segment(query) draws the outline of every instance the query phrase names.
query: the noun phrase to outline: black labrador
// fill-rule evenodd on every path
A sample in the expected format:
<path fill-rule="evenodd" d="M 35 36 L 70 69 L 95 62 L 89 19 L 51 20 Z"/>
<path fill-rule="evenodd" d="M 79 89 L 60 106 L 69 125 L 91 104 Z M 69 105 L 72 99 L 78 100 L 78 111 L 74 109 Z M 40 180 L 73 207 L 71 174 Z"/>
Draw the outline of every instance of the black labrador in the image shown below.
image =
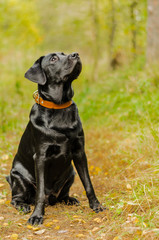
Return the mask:
<path fill-rule="evenodd" d="M 63 53 L 52 53 L 45 56 L 40 57 L 34 64 L 25 74 L 26 78 L 38 84 L 39 101 L 33 105 L 30 115 L 30 120 L 21 139 L 17 153 L 15 156 L 10 174 L 7 178 L 12 190 L 12 199 L 11 204 L 17 209 L 25 213 L 30 212 L 30 204 L 35 204 L 34 210 L 28 221 L 31 224 L 39 224 L 43 223 L 44 207 L 46 203 L 52 205 L 58 202 L 63 202 L 69 205 L 78 204 L 78 200 L 69 196 L 69 190 L 74 180 L 75 173 L 71 161 L 73 160 L 75 166 L 86 191 L 90 207 L 96 212 L 103 211 L 104 209 L 97 199 L 89 175 L 87 164 L 87 160 L 84 147 L 84 134 L 77 107 L 75 103 L 71 100 L 74 94 L 71 84 L 73 80 L 77 78 L 81 72 L 82 66 L 78 53 L 74 53 L 67 55 Z M 49 103 L 53 103 L 55 107 L 50 107 L 43 106 L 42 102 Z"/>

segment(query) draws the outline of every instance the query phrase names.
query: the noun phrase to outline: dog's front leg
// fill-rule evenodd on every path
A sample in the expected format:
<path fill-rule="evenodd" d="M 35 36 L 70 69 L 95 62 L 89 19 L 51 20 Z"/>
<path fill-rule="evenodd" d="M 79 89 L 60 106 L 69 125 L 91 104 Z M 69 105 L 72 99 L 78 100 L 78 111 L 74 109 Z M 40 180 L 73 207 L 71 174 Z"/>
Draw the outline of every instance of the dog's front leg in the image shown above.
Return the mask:
<path fill-rule="evenodd" d="M 88 197 L 90 208 L 92 208 L 95 212 L 99 212 L 104 210 L 103 206 L 100 204 L 95 194 L 90 178 L 88 170 L 86 154 L 85 155 L 84 147 L 82 143 L 82 141 L 78 141 L 78 143 L 76 142 L 74 146 L 75 146 L 73 157 L 73 160 L 78 173 L 81 180 L 85 189 L 87 197 Z"/>
<path fill-rule="evenodd" d="M 45 188 L 44 181 L 44 157 L 41 155 L 35 154 L 34 157 L 35 165 L 36 183 L 37 188 L 36 195 L 36 201 L 34 210 L 31 216 L 27 222 L 33 225 L 38 224 L 42 224 L 43 222 L 44 209 L 45 201 Z"/>

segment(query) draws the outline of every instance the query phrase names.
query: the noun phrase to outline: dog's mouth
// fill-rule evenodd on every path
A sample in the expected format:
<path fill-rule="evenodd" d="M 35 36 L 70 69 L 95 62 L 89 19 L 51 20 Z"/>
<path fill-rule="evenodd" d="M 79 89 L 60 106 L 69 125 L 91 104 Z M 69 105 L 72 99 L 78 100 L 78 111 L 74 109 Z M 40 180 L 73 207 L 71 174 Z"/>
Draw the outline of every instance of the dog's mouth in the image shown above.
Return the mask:
<path fill-rule="evenodd" d="M 75 65 L 74 66 L 74 62 L 72 61 L 70 62 L 70 66 L 65 70 L 70 70 L 68 69 L 72 70 L 70 73 L 65 76 L 65 80 L 73 81 L 73 80 L 77 79 L 81 72 L 82 68 L 82 64 L 80 60 L 79 58 Z"/>

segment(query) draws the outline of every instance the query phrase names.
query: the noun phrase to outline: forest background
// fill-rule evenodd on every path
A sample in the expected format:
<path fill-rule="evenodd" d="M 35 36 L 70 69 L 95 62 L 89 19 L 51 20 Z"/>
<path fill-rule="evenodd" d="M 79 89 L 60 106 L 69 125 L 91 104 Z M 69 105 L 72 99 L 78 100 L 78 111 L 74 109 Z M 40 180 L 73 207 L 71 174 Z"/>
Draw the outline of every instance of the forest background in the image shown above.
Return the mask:
<path fill-rule="evenodd" d="M 81 238 L 90 239 L 159 239 L 159 212 L 158 208 L 159 198 L 158 194 L 159 178 L 159 110 L 159 37 L 159 2 L 155 0 L 143 0 L 139 1 L 131 0 L 79 0 L 62 0 L 58 1 L 44 0 L 0 0 L 0 7 L 0 112 L 0 202 L 2 206 L 0 212 L 0 222 L 1 234 L 0 239 L 22 239 L 25 235 L 25 239 L 71 239 Z M 24 73 L 39 57 L 50 52 L 63 52 L 67 53 L 78 52 L 82 60 L 83 68 L 81 76 L 72 84 L 75 92 L 74 101 L 77 103 L 85 131 L 86 139 L 86 149 L 91 177 L 98 196 L 103 205 L 108 206 L 110 210 L 96 215 L 89 209 L 84 190 L 78 176 L 70 193 L 77 195 L 82 205 L 77 208 L 59 206 L 47 209 L 45 224 L 38 229 L 30 228 L 25 223 L 28 216 L 18 214 L 10 205 L 10 190 L 4 178 L 10 171 L 12 159 L 16 152 L 20 138 L 28 121 L 30 109 L 33 103 L 32 94 L 36 89 L 36 85 L 24 79 Z M 35 233 L 44 230 L 39 235 Z"/>

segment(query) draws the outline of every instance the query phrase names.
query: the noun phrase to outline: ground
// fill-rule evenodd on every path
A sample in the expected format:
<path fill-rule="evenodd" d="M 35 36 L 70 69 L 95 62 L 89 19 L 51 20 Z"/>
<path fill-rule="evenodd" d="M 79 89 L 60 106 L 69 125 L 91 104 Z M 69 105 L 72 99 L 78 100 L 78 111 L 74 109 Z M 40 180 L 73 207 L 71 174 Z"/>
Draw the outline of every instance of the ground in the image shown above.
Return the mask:
<path fill-rule="evenodd" d="M 0 179 L 0 229 L 1 227 L 0 239 L 55 239 L 59 240 L 64 239 L 103 239 L 114 240 L 121 239 L 125 240 L 130 239 L 159 239 L 159 216 L 157 190 L 157 176 L 158 172 L 151 153 L 152 144 L 147 145 L 139 142 L 139 137 L 131 133 L 123 136 L 123 128 L 121 126 L 116 129 L 109 129 L 105 128 L 99 129 L 89 129 L 85 132 L 86 138 L 86 150 L 88 158 L 89 170 L 96 194 L 103 205 L 110 209 L 97 214 L 92 211 L 89 207 L 86 195 L 78 175 L 76 173 L 76 179 L 71 189 L 70 195 L 76 197 L 81 202 L 80 206 L 68 206 L 61 204 L 46 208 L 43 225 L 33 227 L 27 224 L 27 220 L 30 214 L 24 215 L 18 212 L 10 205 L 11 195 L 10 188 L 4 177 L 10 172 L 12 160 L 18 145 L 20 134 L 5 135 L 5 137 L 1 142 L 2 149 L 0 153 L 1 162 Z"/>

